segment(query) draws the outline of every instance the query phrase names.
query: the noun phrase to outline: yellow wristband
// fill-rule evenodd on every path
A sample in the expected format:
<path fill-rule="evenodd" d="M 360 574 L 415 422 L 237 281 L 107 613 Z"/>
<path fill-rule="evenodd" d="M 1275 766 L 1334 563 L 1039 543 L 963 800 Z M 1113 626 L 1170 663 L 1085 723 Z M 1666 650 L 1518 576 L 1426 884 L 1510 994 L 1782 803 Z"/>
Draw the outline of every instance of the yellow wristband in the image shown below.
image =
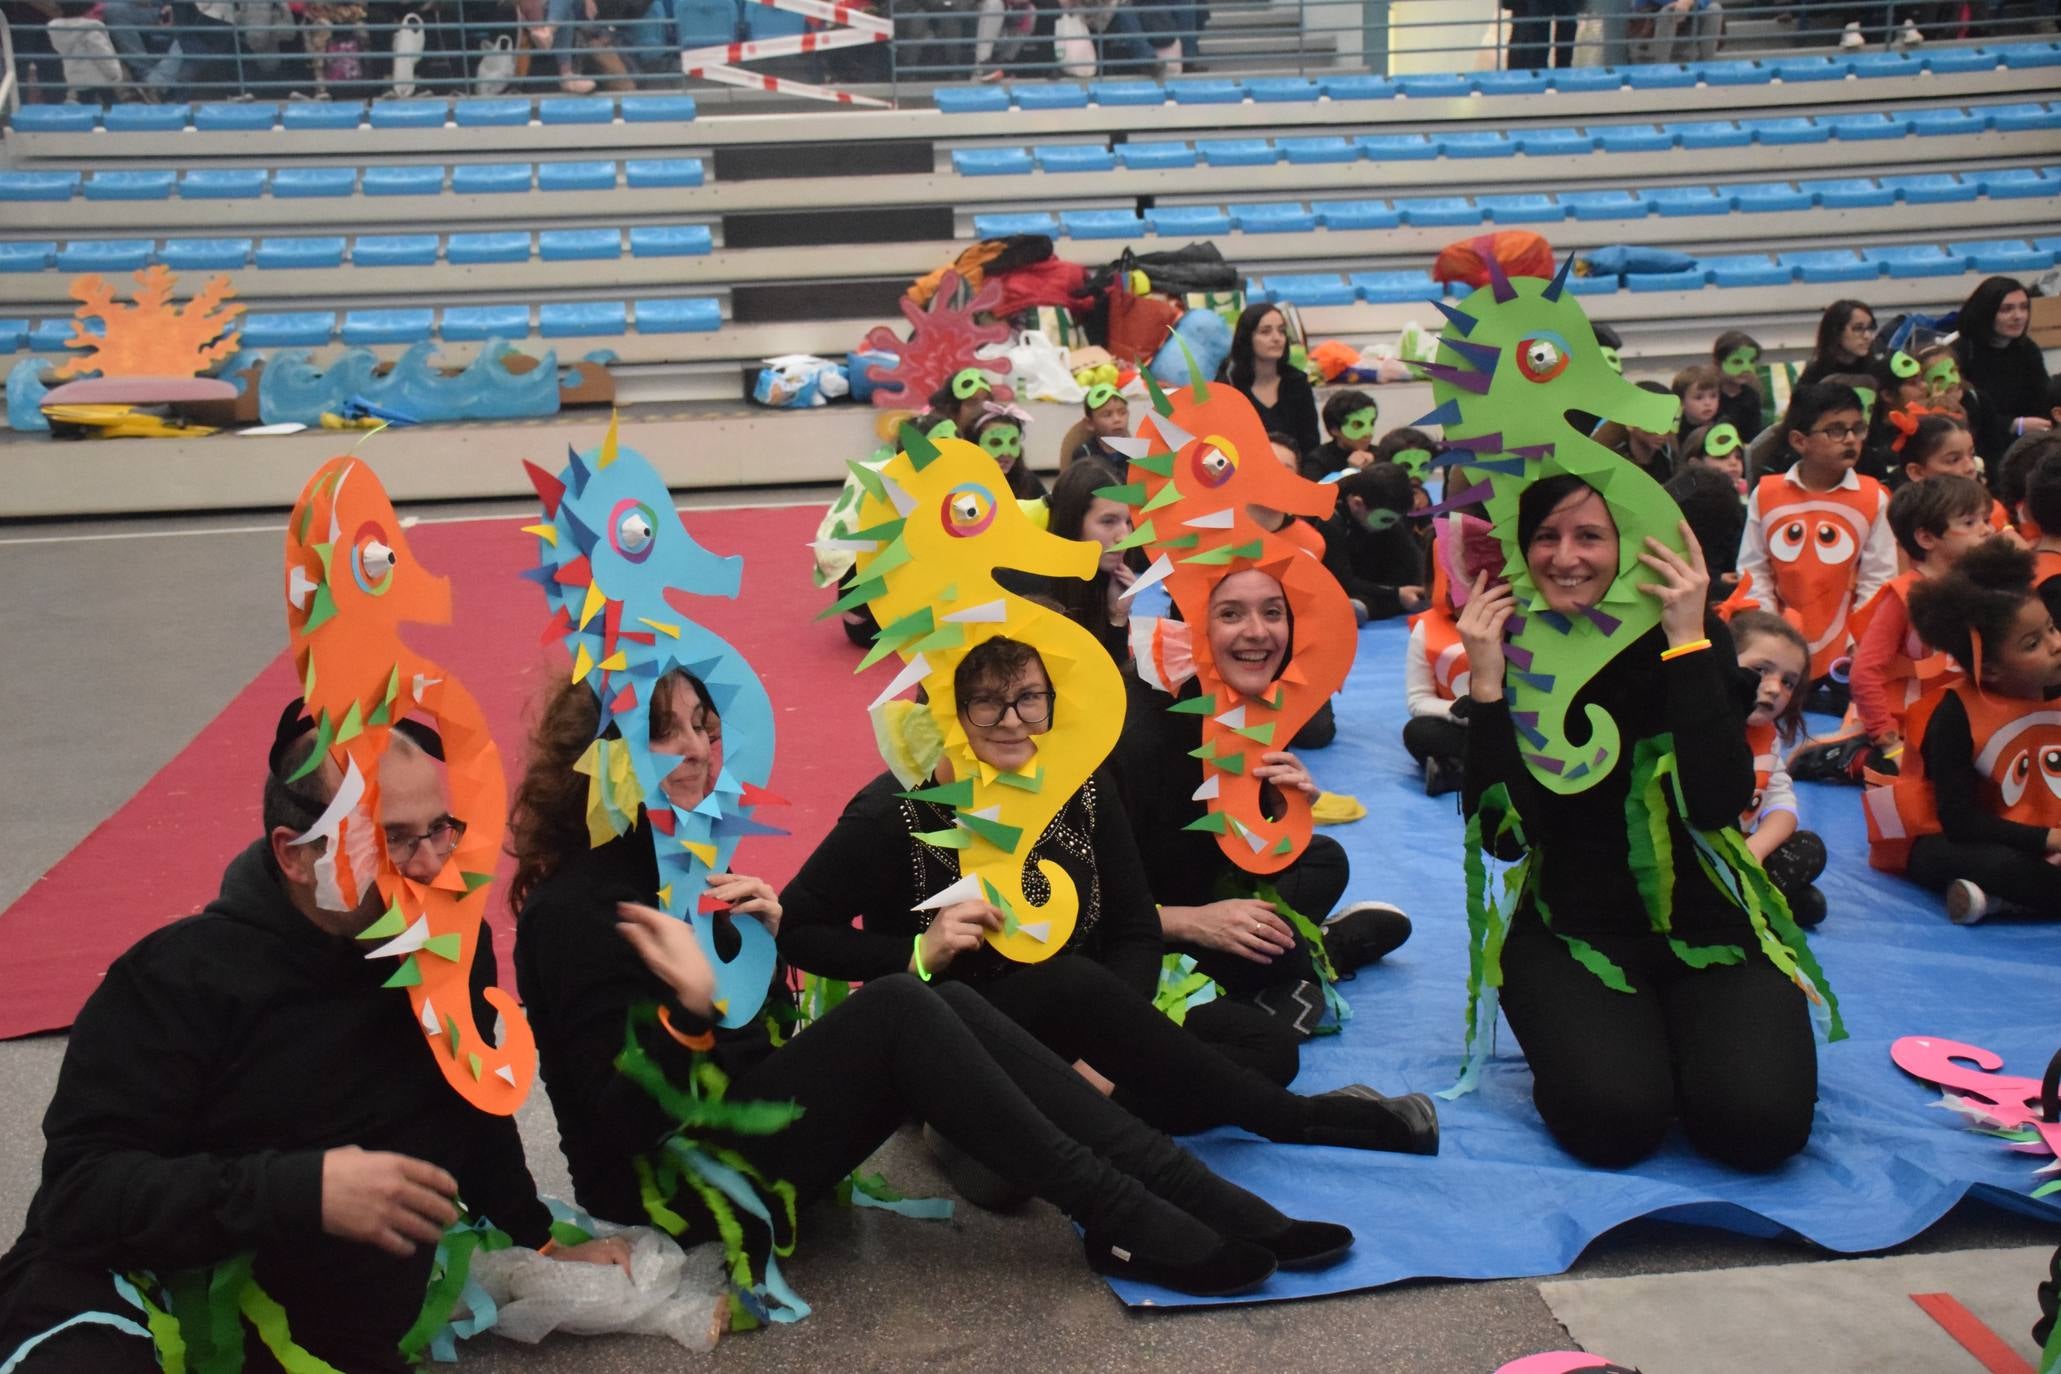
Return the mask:
<path fill-rule="evenodd" d="M 1712 643 L 1707 637 L 1698 640 L 1664 650 L 1660 656 L 1662 661 L 1668 661 L 1710 648 Z"/>
<path fill-rule="evenodd" d="M 914 965 L 914 969 L 920 979 L 928 984 L 932 979 L 932 974 L 925 968 L 921 950 L 922 933 L 920 931 L 914 939 L 912 949 L 912 961 Z"/>

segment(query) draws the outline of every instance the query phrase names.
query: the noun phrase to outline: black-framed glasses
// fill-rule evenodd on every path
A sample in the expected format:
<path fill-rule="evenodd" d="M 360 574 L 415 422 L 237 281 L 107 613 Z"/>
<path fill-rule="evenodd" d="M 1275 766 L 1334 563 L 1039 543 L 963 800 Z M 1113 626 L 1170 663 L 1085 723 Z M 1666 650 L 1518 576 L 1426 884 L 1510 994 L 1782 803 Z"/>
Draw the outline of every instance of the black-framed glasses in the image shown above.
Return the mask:
<path fill-rule="evenodd" d="M 1048 689 L 1021 693 L 1012 699 L 983 696 L 970 697 L 963 703 L 968 722 L 983 729 L 999 724 L 1007 712 L 1014 710 L 1020 723 L 1029 726 L 1041 724 L 1049 720 L 1055 693 Z"/>
<path fill-rule="evenodd" d="M 1866 427 L 1848 425 L 1807 431 L 1811 436 L 1840 441 L 1863 438 L 1867 432 Z"/>
<path fill-rule="evenodd" d="M 422 833 L 412 836 L 396 836 L 389 833 L 387 840 L 388 854 L 396 867 L 402 867 L 411 862 L 425 845 L 438 860 L 448 858 L 465 832 L 466 826 L 463 821 L 447 816 L 438 820 Z"/>

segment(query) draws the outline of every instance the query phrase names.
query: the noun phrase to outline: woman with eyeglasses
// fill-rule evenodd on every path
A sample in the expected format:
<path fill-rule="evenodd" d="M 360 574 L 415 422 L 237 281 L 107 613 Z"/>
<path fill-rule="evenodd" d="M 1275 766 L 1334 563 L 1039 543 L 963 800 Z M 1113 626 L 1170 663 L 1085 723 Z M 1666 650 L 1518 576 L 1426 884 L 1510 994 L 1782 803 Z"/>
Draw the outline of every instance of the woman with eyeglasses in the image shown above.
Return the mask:
<path fill-rule="evenodd" d="M 1864 373 L 1868 370 L 1867 361 L 1874 348 L 1877 322 L 1871 309 L 1859 300 L 1841 299 L 1828 306 L 1821 317 L 1812 354 L 1796 381 L 1798 387 L 1815 384 L 1834 374 L 1845 373 Z"/>
<path fill-rule="evenodd" d="M 795 966 L 831 977 L 870 980 L 902 972 L 972 987 L 1059 1055 L 1112 1086 L 1117 1100 L 1159 1128 L 1180 1133 L 1231 1123 L 1273 1140 L 1429 1154 L 1437 1150 L 1436 1111 L 1421 1094 L 1390 1100 L 1361 1087 L 1305 1098 L 1225 1056 L 1154 1006 L 1163 955 L 1159 918 L 1122 805 L 1104 773 L 1092 777 L 1066 803 L 1026 858 L 1027 885 L 1036 896 L 1039 860 L 1055 863 L 1073 880 L 1081 902 L 1076 928 L 1062 952 L 1035 964 L 1009 962 L 983 940 L 1003 925 L 1002 913 L 985 901 L 961 901 L 932 912 L 916 908 L 960 879 L 957 851 L 935 847 L 922 836 L 954 826 L 952 809 L 900 795 L 908 790 L 889 772 L 854 796 L 833 830 L 782 893 L 781 954 Z M 1022 773 L 1038 753 L 1039 738 L 1054 727 L 1054 694 L 1043 662 L 1032 646 L 998 635 L 968 651 L 953 674 L 959 721 L 981 765 Z"/>

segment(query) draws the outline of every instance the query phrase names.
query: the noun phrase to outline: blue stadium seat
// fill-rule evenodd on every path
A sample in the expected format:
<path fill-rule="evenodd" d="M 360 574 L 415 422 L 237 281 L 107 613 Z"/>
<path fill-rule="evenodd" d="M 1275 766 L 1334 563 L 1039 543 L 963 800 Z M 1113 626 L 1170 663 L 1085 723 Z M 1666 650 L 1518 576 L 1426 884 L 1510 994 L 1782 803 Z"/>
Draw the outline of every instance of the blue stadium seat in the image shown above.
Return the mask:
<path fill-rule="evenodd" d="M 298 238 L 267 238 L 259 243 L 254 258 L 255 265 L 262 269 L 320 269 L 341 267 L 346 241 L 340 236 L 333 236 Z"/>
<path fill-rule="evenodd" d="M 358 128 L 364 121 L 366 112 L 363 102 L 336 101 L 318 101 L 314 102 L 289 102 L 282 113 L 281 121 L 284 128 L 290 130 L 334 130 Z"/>
<path fill-rule="evenodd" d="M 195 169 L 184 172 L 179 179 L 179 194 L 186 199 L 253 199 L 264 195 L 267 175 L 263 169 L 228 168 L 224 169 Z"/>
<path fill-rule="evenodd" d="M 1886 176 L 1878 179 L 1882 186 L 1897 193 L 1906 204 L 1936 204 L 1969 202 L 1977 198 L 1979 183 L 1964 183 L 1948 172 L 1905 176 Z"/>
<path fill-rule="evenodd" d="M 1328 230 L 1339 231 L 1385 229 L 1397 227 L 1401 222 L 1401 215 L 1386 201 L 1368 200 L 1320 202 L 1312 206 L 1320 224 Z"/>
<path fill-rule="evenodd" d="M 1417 271 L 1382 271 L 1349 274 L 1348 281 L 1358 297 L 1370 303 L 1392 303 L 1421 302 L 1439 299 L 1444 295 L 1444 288 L 1426 273 Z"/>
<path fill-rule="evenodd" d="M 1993 71 L 2000 64 L 1994 53 L 1980 48 L 1942 48 L 1925 55 L 1924 62 L 1927 69 L 1934 74 L 1949 74 Z"/>
<path fill-rule="evenodd" d="M 1633 292 L 1693 291 L 1702 289 L 1710 279 L 1707 270 L 1699 266 L 1675 272 L 1655 273 L 1626 273 L 1624 279 L 1625 288 Z"/>
<path fill-rule="evenodd" d="M 429 308 L 403 308 L 358 310 L 345 313 L 342 328 L 342 340 L 347 344 L 410 344 L 428 341 L 432 336 L 434 325 L 433 313 Z"/>
<path fill-rule="evenodd" d="M 488 305 L 444 308 L 441 317 L 438 335 L 446 342 L 477 341 L 492 339 L 513 340 L 527 338 L 530 332 L 530 311 L 527 305 Z"/>
<path fill-rule="evenodd" d="M 546 338 L 594 336 L 619 336 L 627 331 L 627 305 L 621 301 L 544 302 L 537 309 L 539 335 Z"/>
<path fill-rule="evenodd" d="M 1909 121 L 1901 116 L 1894 118 L 1880 111 L 1819 116 L 1819 122 L 1829 127 L 1835 137 L 1843 141 L 1867 141 L 1900 139 L 1909 132 Z"/>
<path fill-rule="evenodd" d="M 1553 90 L 1560 93 L 1595 93 L 1619 90 L 1625 86 L 1624 77 L 1618 69 L 1611 67 L 1573 67 L 1554 70 L 1552 77 Z"/>
<path fill-rule="evenodd" d="M 2022 69 L 2061 66 L 2061 44 L 2048 42 L 2013 44 L 1992 49 L 2008 69 Z"/>
<path fill-rule="evenodd" d="M 1354 136 L 1351 140 L 1363 157 L 1375 162 L 1435 160 L 1440 148 L 1421 132 L 1403 134 Z"/>
<path fill-rule="evenodd" d="M 1890 278 L 1920 278 L 1961 275 L 1966 269 L 1965 257 L 1952 255 L 1937 245 L 1898 245 L 1864 248 L 1860 250 L 1863 259 L 1880 265 Z"/>
<path fill-rule="evenodd" d="M 1213 79 L 1191 79 L 1177 78 L 1164 83 L 1170 98 L 1177 104 L 1218 105 L 1242 103 L 1245 98 L 1244 84 L 1235 80 Z"/>
<path fill-rule="evenodd" d="M 1853 249 L 1787 251 L 1776 256 L 1779 264 L 1795 268 L 1802 281 L 1809 283 L 1825 283 L 1872 280 L 1878 278 L 1883 270 L 1881 263 L 1863 260 Z"/>
<path fill-rule="evenodd" d="M 537 166 L 537 186 L 540 191 L 553 192 L 576 191 L 580 192 L 611 191 L 617 187 L 618 167 L 614 161 L 575 161 L 571 162 L 540 162 Z"/>
<path fill-rule="evenodd" d="M 1089 89 L 1096 105 L 1108 107 L 1129 107 L 1163 105 L 1166 101 L 1165 89 L 1156 82 L 1140 80 L 1093 81 Z"/>
<path fill-rule="evenodd" d="M 1060 226 L 1055 216 L 1044 212 L 979 214 L 974 216 L 973 223 L 976 236 L 983 239 L 1006 237 L 1019 234 L 1034 234 L 1052 237 L 1060 234 Z"/>
<path fill-rule="evenodd" d="M 81 174 L 75 171 L 60 172 L 0 170 L 0 201 L 21 201 L 58 202 L 70 200 L 79 188 L 82 180 Z M 51 108 L 40 106 L 30 106 L 23 109 Z"/>
<path fill-rule="evenodd" d="M 1352 285 L 1334 274 L 1296 274 L 1265 277 L 1257 283 L 1260 293 L 1268 299 L 1308 307 L 1352 304 L 1358 297 Z"/>
<path fill-rule="evenodd" d="M 990 85 L 940 87 L 934 93 L 934 103 L 941 112 L 949 114 L 988 113 L 1005 111 L 1011 107 L 1008 95 L 1001 87 Z"/>
<path fill-rule="evenodd" d="M 330 310 L 246 315 L 241 319 L 241 344 L 247 348 L 270 347 L 319 347 L 329 343 L 336 329 L 336 314 Z"/>
<path fill-rule="evenodd" d="M 1128 170 L 1138 170 L 1194 167 L 1197 162 L 1197 155 L 1192 147 L 1182 142 L 1131 142 L 1117 145 L 1114 151 L 1119 162 Z"/>
<path fill-rule="evenodd" d="M 1514 194 L 1510 195 L 1488 195 L 1476 197 L 1475 204 L 1496 225 L 1507 225 L 1534 223 L 1556 223 L 1566 220 L 1568 209 L 1544 194 Z"/>
<path fill-rule="evenodd" d="M 1033 148 L 1033 153 L 1041 170 L 1052 173 L 1071 172 L 1096 172 L 1112 170 L 1115 166 L 1115 155 L 1103 144 L 1063 144 L 1059 145 L 1041 145 Z"/>
<path fill-rule="evenodd" d="M 1683 149 L 1708 149 L 1745 146 L 1752 143 L 1753 135 L 1730 120 L 1714 121 L 1692 121 L 1661 125 L 1663 132 L 1671 133 Z"/>
<path fill-rule="evenodd" d="M 952 150 L 952 161 L 955 173 L 962 176 L 1015 175 L 1032 171 L 1034 164 L 1030 153 L 1025 148 L 977 148 Z"/>
<path fill-rule="evenodd" d="M 569 97 L 553 96 L 540 101 L 538 112 L 540 123 L 551 126 L 611 124 L 617 111 L 615 98 L 607 96 Z M 656 122 L 639 120 L 625 111 L 625 122 Z M 624 101 L 643 100 L 647 97 L 626 96 Z M 639 106 L 640 110 L 649 112 L 650 106 Z M 650 97 L 648 99 L 661 99 L 665 97 Z"/>
<path fill-rule="evenodd" d="M 2037 248 L 2021 240 L 1981 240 L 1948 243 L 1948 251 L 1966 257 L 1973 271 L 1985 274 L 2010 274 L 2039 271 L 2053 265 L 2055 255 L 2050 251 Z"/>
<path fill-rule="evenodd" d="M 1741 287 L 1791 284 L 1797 277 L 1796 267 L 1776 263 L 1764 254 L 1706 257 L 1700 259 L 1700 265 L 1708 272 L 1713 283 L 1721 287 Z"/>
<path fill-rule="evenodd" d="M 1780 146 L 1822 143 L 1829 140 L 1830 130 L 1803 117 L 1783 117 L 1739 120 L 1740 128 L 1752 135 L 1756 142 L 1764 146 Z"/>
<path fill-rule="evenodd" d="M 713 248 L 712 233 L 708 225 L 633 226 L 628 232 L 632 257 L 702 256 L 710 254 Z"/>
<path fill-rule="evenodd" d="M 1397 94 L 1395 78 L 1371 74 L 1350 74 L 1339 76 L 1327 76 L 1319 78 L 1319 84 L 1327 99 L 1334 101 L 1350 101 L 1390 99 Z"/>
<path fill-rule="evenodd" d="M 1315 103 L 1323 93 L 1317 82 L 1303 77 L 1261 77 L 1248 79 L 1243 82 L 1247 94 L 1257 103 Z"/>
<path fill-rule="evenodd" d="M 1062 210 L 1060 217 L 1066 236 L 1078 239 L 1117 239 L 1143 236 L 1147 224 L 1132 211 L 1121 209 Z"/>
<path fill-rule="evenodd" d="M 541 230 L 537 235 L 538 257 L 545 261 L 576 261 L 613 260 L 622 256 L 622 233 L 616 228 L 583 228 L 575 229 Z"/>
<path fill-rule="evenodd" d="M 2061 256 L 2061 236 L 2044 237 L 2033 240 L 2033 245 L 2036 250 L 2052 253 Z"/>
<path fill-rule="evenodd" d="M 1730 213 L 1735 208 L 1732 198 L 1711 187 L 1701 186 L 1658 187 L 1647 193 L 1656 211 L 1663 217 L 1682 217 Z"/>
<path fill-rule="evenodd" d="M 1861 79 L 1909 79 L 1920 75 L 1924 69 L 1924 63 L 1918 56 L 1905 52 L 1858 53 L 1849 58 L 1850 68 L 1854 76 Z"/>
<path fill-rule="evenodd" d="M 1161 206 L 1144 211 L 1144 219 L 1154 233 L 1161 236 L 1212 235 L 1227 233 L 1231 231 L 1231 219 L 1225 211 L 1216 206 Z"/>
<path fill-rule="evenodd" d="M 1995 129 L 2001 132 L 2020 132 L 2061 128 L 2061 106 L 2024 103 L 1988 107 L 1987 112 Z"/>
<path fill-rule="evenodd" d="M 460 127 L 514 127 L 527 126 L 534 113 L 530 100 L 523 98 L 462 98 L 453 102 L 454 122 Z"/>
<path fill-rule="evenodd" d="M 704 184 L 704 163 L 698 158 L 675 158 L 671 159 L 631 159 L 624 162 L 625 183 L 632 188 L 659 187 L 698 187 Z"/>
<path fill-rule="evenodd" d="M 1483 96 L 1525 95 L 1542 93 L 1547 89 L 1550 73 L 1543 70 L 1499 70 L 1476 73 L 1474 77 L 1476 88 Z"/>
<path fill-rule="evenodd" d="M 445 253 L 447 262 L 467 265 L 493 263 L 528 262 L 532 251 L 531 237 L 527 232 L 507 231 L 463 232 L 450 234 L 446 242 Z"/>
<path fill-rule="evenodd" d="M 1390 202 L 1399 216 L 1404 216 L 1404 224 L 1419 229 L 1433 225 L 1479 225 L 1486 217 L 1462 196 L 1407 196 Z"/>
<path fill-rule="evenodd" d="M 1817 205 L 1827 208 L 1871 208 L 1894 204 L 1896 192 L 1868 178 L 1852 178 L 1798 182 L 1797 189 L 1811 196 Z"/>
<path fill-rule="evenodd" d="M 1041 110 L 1085 108 L 1088 102 L 1086 90 L 1078 84 L 1066 82 L 1056 82 L 1048 84 L 1014 86 L 1010 94 L 1018 108 L 1025 110 Z"/>
<path fill-rule="evenodd" d="M 1915 134 L 1923 136 L 1962 135 L 1979 133 L 1988 129 L 1992 121 L 1988 112 L 1980 110 L 1948 108 L 1914 110 L 1905 113 Z"/>
<path fill-rule="evenodd" d="M 1547 128 L 1520 132 L 1514 136 L 1518 150 L 1528 157 L 1583 155 L 1594 152 L 1598 140 L 1589 132 L 1568 128 Z"/>
<path fill-rule="evenodd" d="M 1785 84 L 1842 80 L 1849 74 L 1850 64 L 1848 60 L 1819 55 L 1774 59 L 1771 64 L 1775 76 Z"/>
<path fill-rule="evenodd" d="M 1397 87 L 1402 94 L 1413 99 L 1445 99 L 1464 98 L 1473 94 L 1474 86 L 1469 75 L 1458 73 L 1425 73 L 1397 77 Z"/>
<path fill-rule="evenodd" d="M 1596 191 L 1574 191 L 1557 193 L 1557 200 L 1568 208 L 1576 221 L 1599 221 L 1644 219 L 1652 208 L 1643 195 L 1621 190 L 1600 190 Z"/>
<path fill-rule="evenodd" d="M 97 105 L 36 104 L 22 106 L 14 112 L 10 121 L 14 132 L 81 132 L 95 129 L 102 113 Z"/>
<path fill-rule="evenodd" d="M 1979 180 L 1984 194 L 1991 199 L 2007 199 L 2030 198 L 2054 195 L 2061 192 L 2061 180 L 2051 178 L 2032 168 L 2007 168 L 1988 170 L 1969 174 Z"/>
<path fill-rule="evenodd" d="M 203 270 L 238 270 L 248 265 L 254 242 L 248 238 L 173 238 L 165 240 L 158 254 L 158 259 L 163 265 L 176 271 Z M 431 236 L 433 258 L 435 239 Z"/>
<path fill-rule="evenodd" d="M 1713 87 L 1730 87 L 1767 84 L 1775 74 L 1772 68 L 1753 61 L 1741 60 L 1725 60 L 1700 63 L 1693 68 L 1704 84 Z"/>
<path fill-rule="evenodd" d="M 267 131 L 277 126 L 281 107 L 275 102 L 256 101 L 244 103 L 210 103 L 198 105 L 193 111 L 192 128 L 201 132 Z"/>
<path fill-rule="evenodd" d="M 69 317 L 39 320 L 29 331 L 28 346 L 33 352 L 65 352 L 69 346 L 68 342 L 73 335 L 74 318 Z"/>
<path fill-rule="evenodd" d="M 1682 89 L 1694 87 L 1698 81 L 1697 71 L 1680 64 L 1635 64 L 1618 69 L 1626 86 L 1636 90 Z"/>
<path fill-rule="evenodd" d="M 448 120 L 449 102 L 441 99 L 375 99 L 369 104 L 368 121 L 373 128 L 431 128 L 443 126 Z"/>
<path fill-rule="evenodd" d="M 29 327 L 29 321 L 25 319 L 9 318 L 0 320 L 0 353 L 14 352 L 23 348 L 27 342 Z"/>
<path fill-rule="evenodd" d="M 131 271 L 145 267 L 157 246 L 154 239 L 131 239 L 126 240 L 84 240 L 67 243 L 56 255 L 56 265 L 59 270 L 84 272 Z"/>
<path fill-rule="evenodd" d="M 1815 205 L 1813 196 L 1784 182 L 1720 186 L 1720 192 L 1731 195 L 1738 209 L 1743 213 L 1763 213 L 1810 209 Z"/>
<path fill-rule="evenodd" d="M 54 263 L 58 245 L 53 241 L 17 242 L 0 242 L 0 273 L 26 273 L 46 270 Z"/>
<path fill-rule="evenodd" d="M 438 260 L 439 240 L 435 234 L 406 234 L 402 235 L 360 235 L 354 241 L 351 248 L 351 262 L 357 266 L 430 266 Z"/>
<path fill-rule="evenodd" d="M 362 171 L 361 190 L 365 196 L 408 196 L 440 194 L 444 187 L 445 167 L 433 165 L 369 166 Z"/>
<path fill-rule="evenodd" d="M 193 110 L 190 105 L 182 103 L 152 105 L 141 103 L 119 103 L 107 108 L 101 119 L 102 127 L 111 132 L 161 132 L 183 130 L 191 123 Z M 15 126 L 21 127 L 18 118 Z"/>
<path fill-rule="evenodd" d="M 1309 165 L 1357 162 L 1361 151 L 1345 138 L 1334 136 L 1280 138 L 1274 144 L 1281 155 L 1292 165 Z"/>
<path fill-rule="evenodd" d="M 488 163 L 484 164 L 458 164 L 451 169 L 451 189 L 454 194 L 491 194 L 524 193 L 532 189 L 533 167 L 528 163 Z"/>
<path fill-rule="evenodd" d="M 84 196 L 90 200 L 159 200 L 169 198 L 176 180 L 176 171 L 152 169 L 147 170 L 98 171 L 90 175 L 84 183 Z"/>
<path fill-rule="evenodd" d="M 719 302 L 712 298 L 639 300 L 632 302 L 638 333 L 712 332 L 721 328 L 722 318 Z"/>
<path fill-rule="evenodd" d="M 1507 134 L 1494 131 L 1472 131 L 1441 134 L 1435 138 L 1444 156 L 1457 159 L 1464 158 L 1472 159 L 1506 157 L 1514 155 L 1516 146 Z"/>
<path fill-rule="evenodd" d="M 1194 142 L 1195 151 L 1206 165 L 1214 167 L 1234 167 L 1271 165 L 1279 158 L 1274 146 L 1265 139 L 1199 139 Z"/>
<path fill-rule="evenodd" d="M 359 173 L 355 169 L 347 167 L 293 167 L 275 169 L 271 179 L 272 195 L 277 199 L 349 196 L 355 188 Z"/>
<path fill-rule="evenodd" d="M 1608 152 L 1638 152 L 1661 151 L 1674 148 L 1676 137 L 1671 129 L 1659 129 L 1653 125 L 1596 126 L 1590 130 L 1602 150 Z"/>
<path fill-rule="evenodd" d="M 1316 228 L 1316 217 L 1300 202 L 1233 204 L 1226 207 L 1234 225 L 1239 231 L 1248 234 L 1275 233 L 1307 233 Z"/>

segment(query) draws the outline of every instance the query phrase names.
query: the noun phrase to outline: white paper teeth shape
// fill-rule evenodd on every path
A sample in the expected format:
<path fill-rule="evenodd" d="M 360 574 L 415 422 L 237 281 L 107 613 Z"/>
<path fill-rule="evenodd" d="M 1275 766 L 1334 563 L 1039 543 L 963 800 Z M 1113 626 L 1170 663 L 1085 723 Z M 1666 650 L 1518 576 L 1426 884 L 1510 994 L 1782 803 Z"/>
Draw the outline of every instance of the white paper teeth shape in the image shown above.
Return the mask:
<path fill-rule="evenodd" d="M 1171 559 L 1162 553 L 1144 573 L 1140 574 L 1130 587 L 1120 594 L 1119 601 L 1128 601 L 1148 588 L 1155 585 L 1169 577 L 1175 569 Z"/>
<path fill-rule="evenodd" d="M 515 1086 L 516 1079 L 511 1065 L 503 1064 L 493 1071 L 495 1076 L 500 1078 L 511 1086 Z"/>
<path fill-rule="evenodd" d="M 428 1034 L 436 1034 L 442 1029 L 441 1022 L 432 1002 L 429 998 L 425 997 L 419 1014 L 421 1023 Z"/>
<path fill-rule="evenodd" d="M 1229 529 L 1234 527 L 1237 517 L 1237 511 L 1230 507 L 1183 521 L 1184 527 L 1207 529 Z"/>
<path fill-rule="evenodd" d="M 431 937 L 426 915 L 417 918 L 404 932 L 366 954 L 365 958 L 369 959 L 410 954 L 422 949 Z"/>
<path fill-rule="evenodd" d="M 305 610 L 308 597 L 316 589 L 316 585 L 307 575 L 304 569 L 297 562 L 290 570 L 289 577 L 288 600 L 295 610 Z"/>
<path fill-rule="evenodd" d="M 931 670 L 924 655 L 918 654 L 908 662 L 887 687 L 869 705 L 869 710 L 877 710 L 887 702 L 921 681 Z"/>
<path fill-rule="evenodd" d="M 1004 601 L 998 599 L 962 610 L 949 613 L 942 617 L 943 622 L 964 624 L 979 623 L 1007 623 L 1007 608 Z"/>
<path fill-rule="evenodd" d="M 1153 424 L 1165 440 L 1168 451 L 1178 452 L 1194 441 L 1195 437 L 1166 417 L 1155 413 L 1151 418 Z"/>
<path fill-rule="evenodd" d="M 1050 921 L 1041 921 L 1033 923 L 1020 923 L 1018 928 L 1021 933 L 1028 935 L 1040 943 L 1049 943 L 1050 937 Z"/>
<path fill-rule="evenodd" d="M 915 910 L 938 910 L 960 902 L 983 899 L 984 893 L 978 875 L 967 875 L 916 906 Z"/>
<path fill-rule="evenodd" d="M 1216 722 L 1233 729 L 1240 729 L 1246 726 L 1246 706 L 1241 704 L 1215 717 Z"/>
<path fill-rule="evenodd" d="M 1132 437 L 1116 437 L 1103 440 L 1107 446 L 1128 458 L 1135 459 L 1149 456 L 1153 450 L 1153 445 L 1143 439 Z"/>
<path fill-rule="evenodd" d="M 1221 775 L 1213 772 L 1204 781 L 1191 795 L 1191 800 L 1206 801 L 1219 798 L 1221 790 Z"/>

